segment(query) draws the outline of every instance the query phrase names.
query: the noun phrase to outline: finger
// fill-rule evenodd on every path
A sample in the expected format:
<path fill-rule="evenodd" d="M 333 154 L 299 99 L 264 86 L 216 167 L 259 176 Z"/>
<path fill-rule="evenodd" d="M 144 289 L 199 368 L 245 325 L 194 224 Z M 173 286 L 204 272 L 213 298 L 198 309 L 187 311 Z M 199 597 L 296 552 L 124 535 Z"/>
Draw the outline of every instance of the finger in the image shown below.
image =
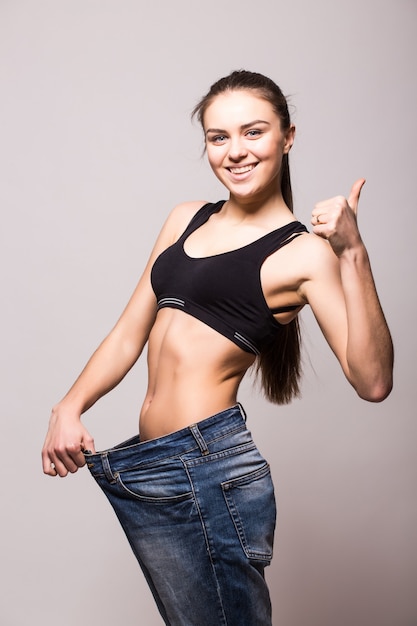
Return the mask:
<path fill-rule="evenodd" d="M 66 477 L 70 471 L 64 463 L 58 458 L 57 458 L 54 463 L 52 463 L 55 469 L 56 474 L 55 475 L 62 477 Z M 79 468 L 77 468 L 71 473 L 74 473 Z"/>
<path fill-rule="evenodd" d="M 83 451 L 88 451 L 93 454 L 97 453 L 96 452 L 94 442 L 94 440 L 89 433 L 86 433 L 83 438 L 81 445 L 81 449 L 83 453 Z"/>
<path fill-rule="evenodd" d="M 55 464 L 49 457 L 43 459 L 43 470 L 44 474 L 55 477 L 58 473 Z"/>
<path fill-rule="evenodd" d="M 326 222 L 326 217 L 325 213 L 321 212 L 319 212 L 315 210 L 312 214 L 311 223 L 314 227 L 318 227 L 325 224 Z"/>
<path fill-rule="evenodd" d="M 353 185 L 350 192 L 348 199 L 348 203 L 349 205 L 356 215 L 357 213 L 359 199 L 362 188 L 365 183 L 365 179 L 361 178 L 356 181 Z"/>
<path fill-rule="evenodd" d="M 83 454 L 79 453 L 82 458 L 73 458 L 66 450 L 65 453 L 57 453 L 56 457 L 54 461 L 55 466 L 57 473 L 60 477 L 64 477 L 68 475 L 68 473 L 74 474 L 85 464 L 85 460 Z"/>
<path fill-rule="evenodd" d="M 44 449 L 42 452 L 42 464 L 43 472 L 48 475 L 55 476 L 56 476 L 56 471 L 55 466 L 46 450 Z"/>
<path fill-rule="evenodd" d="M 83 448 L 81 444 L 67 444 L 64 451 L 55 450 L 56 456 L 54 460 L 57 472 L 61 476 L 65 476 L 68 472 L 73 473 L 77 472 L 79 468 L 83 467 L 86 461 L 83 452 Z"/>
<path fill-rule="evenodd" d="M 53 462 L 49 462 L 48 465 L 44 466 L 44 474 L 54 477 L 58 475 L 58 473 L 54 463 Z"/>
<path fill-rule="evenodd" d="M 71 444 L 62 449 L 56 448 L 49 453 L 49 467 L 44 464 L 44 472 L 46 468 L 46 473 L 50 475 L 55 475 L 52 471 L 53 467 L 55 470 L 57 475 L 64 477 L 69 473 L 74 473 L 85 464 L 85 460 L 80 448 L 81 448 L 80 444 L 77 445 Z"/>

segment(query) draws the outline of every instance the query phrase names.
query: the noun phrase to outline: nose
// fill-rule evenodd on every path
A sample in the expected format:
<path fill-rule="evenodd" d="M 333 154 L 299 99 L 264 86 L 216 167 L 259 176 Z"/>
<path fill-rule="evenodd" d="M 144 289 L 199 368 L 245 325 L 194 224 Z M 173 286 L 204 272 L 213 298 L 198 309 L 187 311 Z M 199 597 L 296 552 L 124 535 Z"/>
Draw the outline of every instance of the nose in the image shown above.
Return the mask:
<path fill-rule="evenodd" d="M 231 138 L 229 146 L 229 153 L 228 155 L 231 161 L 237 162 L 243 159 L 247 154 L 247 150 L 244 141 L 241 137 Z"/>

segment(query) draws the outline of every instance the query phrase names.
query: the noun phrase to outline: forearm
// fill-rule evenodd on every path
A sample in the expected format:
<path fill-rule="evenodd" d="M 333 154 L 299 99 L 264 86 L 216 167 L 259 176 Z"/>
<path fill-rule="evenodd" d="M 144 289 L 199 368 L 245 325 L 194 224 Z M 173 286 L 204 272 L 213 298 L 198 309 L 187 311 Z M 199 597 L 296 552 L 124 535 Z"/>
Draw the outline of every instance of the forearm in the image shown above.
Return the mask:
<path fill-rule="evenodd" d="M 138 343 L 123 338 L 115 328 L 105 339 L 93 354 L 78 378 L 68 392 L 53 410 L 60 408 L 75 414 L 80 415 L 87 410 L 100 398 L 109 392 L 121 381 L 137 360 L 143 348 L 144 341 Z"/>
<path fill-rule="evenodd" d="M 392 386 L 393 348 L 390 333 L 378 298 L 366 249 L 362 244 L 349 250 L 340 257 L 340 271 L 347 312 L 347 341 L 346 352 L 347 376 L 359 395 L 363 398 L 372 401 L 381 401 L 390 393 Z"/>
<path fill-rule="evenodd" d="M 68 472 L 75 472 L 85 464 L 83 450 L 87 449 L 94 452 L 94 439 L 86 429 L 80 419 L 81 414 L 91 406 L 102 396 L 109 391 L 121 380 L 137 359 L 144 343 L 132 342 L 122 338 L 116 327 L 97 349 L 76 381 L 64 398 L 53 407 L 48 430 L 42 452 L 43 469 L 46 474 L 53 476 L 57 475 L 66 476 Z"/>

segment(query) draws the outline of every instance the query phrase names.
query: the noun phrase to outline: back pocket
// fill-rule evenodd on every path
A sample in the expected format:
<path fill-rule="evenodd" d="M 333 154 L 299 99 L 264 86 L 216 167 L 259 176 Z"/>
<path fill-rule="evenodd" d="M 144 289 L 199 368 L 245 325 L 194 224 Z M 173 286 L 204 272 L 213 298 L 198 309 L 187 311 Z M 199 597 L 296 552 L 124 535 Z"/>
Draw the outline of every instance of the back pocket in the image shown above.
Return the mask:
<path fill-rule="evenodd" d="M 269 464 L 266 463 L 259 469 L 243 476 L 222 483 L 223 494 L 241 544 L 246 555 L 249 559 L 270 562 L 272 558 L 273 545 L 276 517 L 276 506 L 273 486 Z"/>

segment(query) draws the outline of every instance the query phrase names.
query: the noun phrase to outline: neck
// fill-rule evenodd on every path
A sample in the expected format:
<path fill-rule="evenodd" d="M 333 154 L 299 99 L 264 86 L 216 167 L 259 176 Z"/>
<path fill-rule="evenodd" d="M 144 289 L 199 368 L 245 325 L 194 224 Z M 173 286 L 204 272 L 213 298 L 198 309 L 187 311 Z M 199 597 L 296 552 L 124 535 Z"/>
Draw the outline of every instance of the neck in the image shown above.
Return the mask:
<path fill-rule="evenodd" d="M 278 215 L 286 219 L 293 215 L 283 199 L 281 191 L 279 190 L 272 194 L 257 196 L 252 195 L 249 197 L 235 195 L 231 193 L 227 202 L 224 208 L 231 214 L 243 214 L 248 217 L 251 216 L 263 216 L 267 217 L 270 215 L 276 219 Z"/>

